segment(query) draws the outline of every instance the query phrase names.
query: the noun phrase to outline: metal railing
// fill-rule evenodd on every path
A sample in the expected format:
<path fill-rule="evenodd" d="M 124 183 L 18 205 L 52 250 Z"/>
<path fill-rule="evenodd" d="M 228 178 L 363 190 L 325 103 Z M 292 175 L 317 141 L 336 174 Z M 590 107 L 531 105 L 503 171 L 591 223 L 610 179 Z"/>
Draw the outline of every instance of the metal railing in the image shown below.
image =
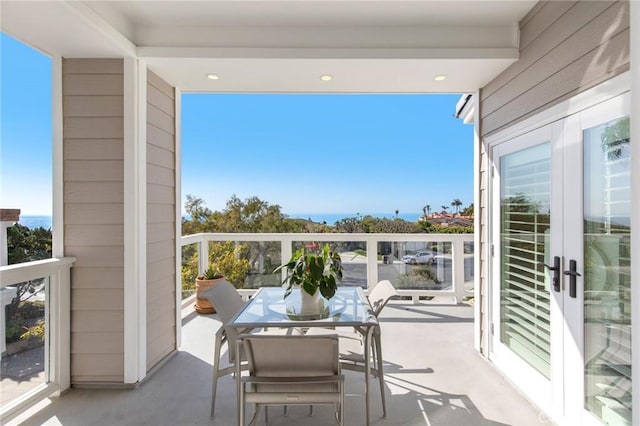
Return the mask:
<path fill-rule="evenodd" d="M 2 399 L 0 411 L 0 423 L 7 421 L 27 408 L 45 398 L 68 388 L 70 384 L 70 269 L 76 258 L 67 257 L 49 259 L 0 267 L 0 293 L 2 301 L 1 324 L 3 333 L 1 337 L 3 357 L 8 357 L 2 371 L 7 371 L 7 377 L 3 377 L 0 392 Z M 19 291 L 30 301 L 28 310 L 23 301 L 13 314 L 13 318 L 5 318 L 5 308 L 17 295 Z M 20 319 L 11 332 L 17 333 L 18 339 L 7 339 L 5 333 L 7 320 L 15 321 Z M 16 364 L 16 370 L 23 374 L 29 373 L 32 386 L 24 386 L 25 379 L 20 377 L 12 377 L 12 362 Z M 28 326 L 34 326 L 33 336 L 23 335 Z"/>
<path fill-rule="evenodd" d="M 266 278 L 272 271 L 267 270 L 264 265 L 277 266 L 288 261 L 295 249 L 304 245 L 329 243 L 341 254 L 345 271 L 344 285 L 359 285 L 366 289 L 383 279 L 389 279 L 403 296 L 409 296 L 416 301 L 422 296 L 449 296 L 459 303 L 466 297 L 473 295 L 473 234 L 383 234 L 361 233 L 202 233 L 181 236 L 181 248 L 196 244 L 199 274 L 209 267 L 209 244 L 215 242 L 230 242 L 251 244 L 264 247 L 269 244 L 271 256 L 260 255 L 260 259 L 253 259 L 253 274 L 261 276 L 239 290 L 246 297 L 255 292 L 254 283 L 258 286 L 279 285 L 284 277 L 280 276 Z M 420 251 L 428 251 L 434 256 L 423 265 L 420 258 L 412 265 L 410 258 L 402 258 Z M 421 280 L 421 275 L 430 278 Z M 260 248 L 252 251 L 259 252 Z"/>

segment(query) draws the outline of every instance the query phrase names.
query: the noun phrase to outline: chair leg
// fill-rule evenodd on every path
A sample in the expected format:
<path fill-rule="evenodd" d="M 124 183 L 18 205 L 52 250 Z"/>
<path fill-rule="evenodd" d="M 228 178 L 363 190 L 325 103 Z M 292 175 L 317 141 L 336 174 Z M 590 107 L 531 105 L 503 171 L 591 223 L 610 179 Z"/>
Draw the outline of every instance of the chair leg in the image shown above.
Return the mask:
<path fill-rule="evenodd" d="M 375 359 L 377 363 L 376 367 L 377 369 L 378 377 L 380 388 L 381 397 L 383 412 L 383 418 L 386 418 L 387 415 L 386 410 L 386 404 L 385 387 L 383 367 L 383 361 L 381 347 L 381 338 L 380 333 L 374 333 L 374 338 L 375 350 L 373 351 Z"/>
<path fill-rule="evenodd" d="M 217 388 L 217 384 L 219 377 L 219 372 L 220 356 L 222 341 L 222 336 L 216 332 L 215 346 L 214 347 L 213 372 L 212 389 L 211 406 L 210 417 L 214 417 L 216 396 Z"/>

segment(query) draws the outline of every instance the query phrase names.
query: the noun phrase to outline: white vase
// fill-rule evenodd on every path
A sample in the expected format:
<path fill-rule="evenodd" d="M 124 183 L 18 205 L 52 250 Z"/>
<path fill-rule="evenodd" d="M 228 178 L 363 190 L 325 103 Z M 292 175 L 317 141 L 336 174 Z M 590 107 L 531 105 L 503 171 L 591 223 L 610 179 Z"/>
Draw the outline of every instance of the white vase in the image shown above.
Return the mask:
<path fill-rule="evenodd" d="M 315 294 L 311 295 L 302 289 L 300 289 L 301 301 L 300 314 L 306 316 L 314 316 L 319 315 L 322 311 L 324 306 L 319 290 L 316 290 Z"/>

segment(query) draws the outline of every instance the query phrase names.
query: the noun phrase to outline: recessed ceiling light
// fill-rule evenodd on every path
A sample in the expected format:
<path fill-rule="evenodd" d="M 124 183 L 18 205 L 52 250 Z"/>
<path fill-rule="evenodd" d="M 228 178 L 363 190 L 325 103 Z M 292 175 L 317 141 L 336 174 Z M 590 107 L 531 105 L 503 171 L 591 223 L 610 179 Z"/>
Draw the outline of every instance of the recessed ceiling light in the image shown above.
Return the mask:
<path fill-rule="evenodd" d="M 447 79 L 446 75 L 445 75 L 439 74 L 441 75 L 436 75 L 434 78 L 435 81 L 443 81 Z"/>
<path fill-rule="evenodd" d="M 333 77 L 330 75 L 326 74 L 324 75 L 323 75 L 319 78 L 323 81 L 331 81 Z"/>
<path fill-rule="evenodd" d="M 209 74 L 207 74 L 207 78 L 211 80 L 218 80 L 219 78 L 219 76 L 215 74 L 211 73 Z"/>

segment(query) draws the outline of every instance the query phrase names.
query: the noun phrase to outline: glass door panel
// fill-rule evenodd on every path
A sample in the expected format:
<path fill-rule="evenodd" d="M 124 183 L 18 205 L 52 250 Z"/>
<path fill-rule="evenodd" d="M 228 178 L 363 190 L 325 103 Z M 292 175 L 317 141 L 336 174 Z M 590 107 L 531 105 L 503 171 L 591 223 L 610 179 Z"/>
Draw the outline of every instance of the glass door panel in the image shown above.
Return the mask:
<path fill-rule="evenodd" d="M 584 314 L 584 352 L 585 408 L 606 424 L 631 425 L 631 300 L 630 251 L 631 195 L 629 117 L 624 117 L 583 131 L 584 172 Z"/>
<path fill-rule="evenodd" d="M 500 330 L 500 341 L 513 352 L 546 377 L 550 378 L 551 349 L 550 306 L 550 294 L 545 272 L 540 263 L 549 259 L 550 204 L 551 200 L 551 144 L 547 142 L 500 157 L 500 251 L 501 255 Z"/>

